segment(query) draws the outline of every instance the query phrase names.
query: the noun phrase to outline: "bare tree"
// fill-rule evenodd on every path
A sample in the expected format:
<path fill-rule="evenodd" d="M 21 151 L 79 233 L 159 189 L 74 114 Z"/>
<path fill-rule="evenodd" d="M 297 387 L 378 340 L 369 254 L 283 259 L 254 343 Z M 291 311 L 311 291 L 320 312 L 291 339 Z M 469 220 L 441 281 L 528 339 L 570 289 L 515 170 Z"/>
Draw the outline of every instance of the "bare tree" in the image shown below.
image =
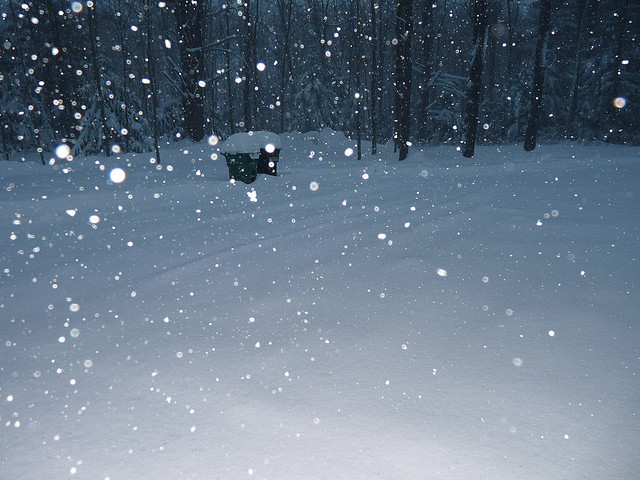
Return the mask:
<path fill-rule="evenodd" d="M 578 22 L 575 46 L 575 60 L 572 83 L 568 120 L 569 125 L 575 125 L 577 122 L 578 106 L 578 100 L 582 67 L 582 58 L 583 40 L 586 28 L 588 14 L 592 0 L 580 0 L 578 6 Z"/>
<path fill-rule="evenodd" d="M 146 40 L 146 58 L 147 74 L 149 82 L 152 112 L 152 117 L 153 139 L 157 163 L 160 164 L 159 137 L 158 114 L 158 91 L 155 64 L 155 58 L 153 52 L 153 45 L 152 26 L 150 0 L 144 0 L 144 16 Z"/>
<path fill-rule="evenodd" d="M 371 142 L 372 144 L 371 151 L 372 155 L 377 153 L 378 131 L 377 106 L 379 100 L 378 87 L 378 33 L 377 16 L 376 11 L 378 7 L 376 0 L 370 0 L 371 20 L 370 19 L 371 29 L 371 60 L 370 64 L 371 68 L 371 98 L 370 107 L 371 129 Z"/>
<path fill-rule="evenodd" d="M 102 145 L 101 149 L 104 151 L 106 156 L 110 157 L 110 130 L 107 121 L 105 110 L 105 103 L 101 79 L 101 67 L 98 52 L 98 36 L 96 32 L 95 4 L 91 3 L 87 5 L 87 15 L 89 28 L 91 58 L 87 59 L 92 68 L 96 92 L 95 94 L 100 114 L 100 118 L 96 120 L 100 125 Z"/>
<path fill-rule="evenodd" d="M 180 95 L 182 96 L 184 125 L 186 132 L 190 139 L 197 142 L 203 139 L 204 133 L 204 88 L 203 55 L 204 49 L 203 40 L 204 10 L 203 1 L 177 0 L 175 8 L 181 60 L 180 83 Z"/>
<path fill-rule="evenodd" d="M 73 101 L 72 94 L 74 88 L 70 81 L 72 77 L 69 73 L 70 60 L 68 59 L 70 52 L 65 40 L 64 30 L 58 8 L 54 0 L 46 0 L 44 3 L 49 22 L 49 31 L 51 35 L 52 45 L 51 49 L 52 55 L 52 62 L 55 74 L 49 81 L 58 101 L 57 105 L 60 115 L 58 123 L 60 127 L 56 132 L 60 137 L 69 136 L 73 138 L 78 134 L 74 127 L 74 121 L 71 106 Z"/>
<path fill-rule="evenodd" d="M 487 5 L 485 0 L 475 0 L 473 13 L 474 19 L 473 42 L 473 51 L 469 75 L 469 80 L 466 98 L 463 139 L 463 156 L 470 158 L 474 155 L 477 131 L 479 106 L 481 101 L 482 79 L 482 73 L 488 32 L 487 11 Z"/>
<path fill-rule="evenodd" d="M 292 79 L 292 66 L 291 51 L 290 47 L 291 43 L 293 6 L 293 0 L 278 0 L 277 5 L 282 29 L 281 33 L 283 37 L 280 63 L 281 73 L 281 85 L 279 98 L 280 104 L 280 132 L 283 132 L 285 128 L 285 116 L 288 105 L 286 98 L 289 85 Z"/>
<path fill-rule="evenodd" d="M 354 65 L 356 77 L 355 82 L 355 119 L 356 141 L 357 159 L 360 160 L 362 156 L 362 96 L 361 88 L 362 84 L 361 80 L 363 67 L 362 51 L 362 47 L 361 43 L 362 39 L 362 31 L 360 0 L 356 0 L 355 7 L 354 52 L 355 60 Z"/>
<path fill-rule="evenodd" d="M 540 0 L 539 4 L 540 8 L 537 42 L 535 54 L 535 60 L 531 98 L 531 102 L 527 127 L 525 133 L 525 138 L 524 147 L 525 151 L 530 151 L 534 150 L 536 145 L 539 127 L 539 120 L 542 101 L 542 96 L 545 74 L 546 53 L 550 23 L 551 4 L 550 0 Z"/>
<path fill-rule="evenodd" d="M 395 65 L 395 112 L 397 143 L 399 147 L 399 161 L 404 160 L 408 154 L 411 112 L 412 61 L 411 52 L 413 25 L 413 0 L 397 0 L 396 7 L 396 35 L 395 39 L 396 44 Z"/>
<path fill-rule="evenodd" d="M 226 4 L 225 21 L 225 26 L 227 39 L 225 53 L 225 58 L 226 68 L 225 68 L 227 84 L 228 120 L 230 132 L 232 134 L 236 133 L 236 131 L 233 116 L 233 81 L 231 75 L 231 28 L 230 24 L 231 16 L 231 10 L 230 5 Z"/>

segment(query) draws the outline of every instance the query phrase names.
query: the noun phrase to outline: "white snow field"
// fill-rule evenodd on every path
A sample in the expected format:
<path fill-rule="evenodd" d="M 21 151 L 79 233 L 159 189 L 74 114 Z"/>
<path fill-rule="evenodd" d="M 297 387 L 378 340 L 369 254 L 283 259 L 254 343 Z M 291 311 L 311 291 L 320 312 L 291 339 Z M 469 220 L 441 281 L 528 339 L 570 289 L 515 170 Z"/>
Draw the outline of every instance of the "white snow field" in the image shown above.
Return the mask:
<path fill-rule="evenodd" d="M 543 146 L 528 154 L 520 146 L 482 147 L 471 161 L 451 147 L 413 149 L 409 158 L 400 164 L 389 146 L 359 162 L 347 149 L 355 146 L 340 133 L 324 132 L 284 135 L 277 177 L 260 175 L 254 184 L 230 183 L 224 158 L 210 159 L 215 147 L 184 142 L 164 147 L 161 169 L 150 163 L 150 154 L 81 158 L 44 167 L 36 162 L 0 162 L 0 478 L 10 480 L 68 479 L 115 480 L 240 479 L 309 480 L 491 480 L 638 479 L 640 459 L 640 148 L 594 144 Z"/>

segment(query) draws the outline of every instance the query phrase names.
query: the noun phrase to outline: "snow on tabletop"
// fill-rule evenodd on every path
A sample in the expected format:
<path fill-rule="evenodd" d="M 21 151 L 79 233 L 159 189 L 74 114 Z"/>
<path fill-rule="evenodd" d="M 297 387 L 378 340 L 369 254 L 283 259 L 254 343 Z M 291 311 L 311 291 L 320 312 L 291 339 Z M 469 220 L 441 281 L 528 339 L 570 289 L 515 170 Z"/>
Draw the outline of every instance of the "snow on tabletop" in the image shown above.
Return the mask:
<path fill-rule="evenodd" d="M 277 150 L 281 149 L 281 141 L 279 136 L 273 132 L 261 131 L 253 131 L 251 132 L 242 132 L 231 135 L 220 147 L 220 151 L 224 154 L 257 153 L 262 149 L 269 150 Z"/>

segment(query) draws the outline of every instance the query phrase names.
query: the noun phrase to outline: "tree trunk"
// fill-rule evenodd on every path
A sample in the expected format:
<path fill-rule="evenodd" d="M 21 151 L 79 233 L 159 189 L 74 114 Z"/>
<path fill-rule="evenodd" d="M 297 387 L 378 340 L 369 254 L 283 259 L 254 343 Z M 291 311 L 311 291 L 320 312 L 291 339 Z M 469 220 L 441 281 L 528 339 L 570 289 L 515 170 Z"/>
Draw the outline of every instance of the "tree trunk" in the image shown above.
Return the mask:
<path fill-rule="evenodd" d="M 47 164 L 43 154 L 44 150 L 40 138 L 40 128 L 36 128 L 32 115 L 26 115 L 25 118 L 29 130 L 34 133 L 37 149 L 43 166 Z M 18 60 L 25 79 L 29 78 L 29 69 L 25 62 L 25 56 L 22 48 L 20 42 L 15 42 L 15 47 L 18 53 L 17 58 Z M 10 153 L 8 149 L 7 132 L 9 126 L 6 122 L 2 120 L 3 115 L 0 111 L 0 129 L 2 129 L 2 135 L 5 152 L 6 160 L 10 160 Z M 9 10 L 11 14 L 14 25 L 18 24 L 17 16 L 12 2 L 8 2 Z M 30 82 L 23 82 L 22 85 L 27 90 L 34 88 L 34 84 Z M 35 113 L 42 119 L 44 112 L 42 111 Z M 29 44 L 25 46 L 29 49 Z M 2 97 L 2 93 L 0 91 L 0 97 Z"/>
<path fill-rule="evenodd" d="M 181 78 L 184 126 L 188 137 L 198 143 L 204 136 L 204 88 L 200 84 L 203 80 L 203 35 L 202 28 L 204 24 L 204 12 L 203 1 L 178 0 L 175 8 L 182 65 Z"/>
<path fill-rule="evenodd" d="M 0 127 L 4 154 L 6 162 L 10 160 L 10 154 L 7 139 L 6 129 L 8 128 L 8 125 L 4 122 L 2 113 L 0 111 Z M 43 159 L 43 161 L 43 166 L 45 163 Z"/>
<path fill-rule="evenodd" d="M 620 0 L 615 6 L 618 14 L 614 29 L 615 41 L 615 50 L 612 65 L 614 69 L 612 73 L 613 79 L 610 92 L 605 91 L 604 94 L 609 96 L 608 101 L 608 110 L 610 114 L 609 127 L 609 133 L 606 137 L 606 140 L 614 143 L 625 143 L 624 137 L 621 132 L 630 129 L 630 124 L 621 122 L 620 113 L 622 106 L 627 102 L 619 100 L 623 92 L 621 83 L 624 40 L 628 25 L 628 18 L 629 0 Z"/>
<path fill-rule="evenodd" d="M 396 96 L 395 101 L 396 109 L 396 134 L 400 161 L 404 160 L 408 154 L 410 127 L 412 64 L 411 52 L 413 25 L 413 0 L 397 0 L 396 7 L 397 16 L 396 21 L 396 36 L 394 40 L 397 41 L 395 60 L 395 84 Z"/>
<path fill-rule="evenodd" d="M 151 20 L 151 11 L 149 3 L 150 0 L 145 0 L 144 8 L 144 12 L 146 36 L 146 57 L 147 73 L 150 83 L 150 87 L 151 91 L 149 95 L 151 98 L 152 116 L 151 120 L 153 128 L 153 138 L 156 156 L 156 162 L 160 164 L 159 138 L 158 119 L 158 101 L 157 82 L 155 70 L 155 62 L 152 49 L 153 42 Z"/>
<path fill-rule="evenodd" d="M 370 0 L 371 18 L 371 99 L 370 110 L 372 142 L 371 153 L 375 155 L 377 153 L 378 131 L 377 111 L 378 95 L 378 34 L 376 8 L 376 0 Z"/>
<path fill-rule="evenodd" d="M 515 28 L 512 10 L 511 0 L 506 0 L 507 12 L 507 57 L 506 78 L 510 80 L 513 70 L 513 32 Z"/>
<path fill-rule="evenodd" d="M 129 115 L 129 98 L 130 80 L 127 71 L 127 56 L 126 49 L 122 48 L 122 71 L 123 75 L 122 94 L 122 102 L 123 116 L 124 120 L 123 124 L 127 134 L 124 135 L 125 145 L 125 151 L 130 152 L 130 129 L 131 131 Z"/>
<path fill-rule="evenodd" d="M 291 78 L 290 40 L 292 24 L 293 0 L 287 0 L 287 10 L 284 12 L 284 2 L 279 2 L 280 12 L 283 23 L 284 42 L 281 63 L 281 74 L 282 80 L 280 94 L 280 133 L 284 132 L 285 128 L 285 121 L 286 107 L 288 104 L 285 100 L 287 93 L 287 88 Z"/>
<path fill-rule="evenodd" d="M 131 128 L 130 124 L 129 113 L 130 79 L 128 74 L 127 59 L 129 50 L 125 33 L 126 26 L 125 19 L 121 16 L 116 17 L 117 32 L 117 36 L 121 49 L 122 91 L 122 103 L 121 105 L 123 117 L 123 126 L 128 133 L 124 135 L 125 152 L 130 152 L 130 132 Z M 118 0 L 117 11 L 122 12 L 123 10 L 122 0 Z"/>
<path fill-rule="evenodd" d="M 622 59 L 622 52 L 624 44 L 624 38 L 628 21 L 627 17 L 629 5 L 629 0 L 619 0 L 623 3 L 619 7 L 619 12 L 616 24 L 615 25 L 615 43 L 616 47 L 614 59 L 615 70 L 610 105 L 613 105 L 613 99 L 620 95 L 620 83 Z"/>
<path fill-rule="evenodd" d="M 362 27 L 360 15 L 360 0 L 356 0 L 355 5 L 355 33 L 354 37 L 355 47 L 355 66 L 356 79 L 355 92 L 355 118 L 356 140 L 357 159 L 361 161 L 362 155 L 362 121 L 361 117 L 362 113 L 362 96 L 360 91 L 361 87 L 362 65 L 361 38 L 361 29 Z"/>
<path fill-rule="evenodd" d="M 421 117 L 419 127 L 419 138 L 426 139 L 429 133 L 428 129 L 429 119 L 428 107 L 430 102 L 429 87 L 428 87 L 433 71 L 433 64 L 431 58 L 434 36 L 432 26 L 433 13 L 434 9 L 430 1 L 424 7 L 422 18 L 422 27 L 424 34 L 422 41 L 422 56 L 425 68 L 424 75 L 425 87 L 420 90 Z"/>
<path fill-rule="evenodd" d="M 478 121 L 479 108 L 481 100 L 482 80 L 482 74 L 488 30 L 487 17 L 487 8 L 485 0 L 475 0 L 474 15 L 473 52 L 469 75 L 469 81 L 466 98 L 463 140 L 463 156 L 467 158 L 473 157 L 475 149 Z"/>
<path fill-rule="evenodd" d="M 540 0 L 540 12 L 538 28 L 538 35 L 536 48 L 531 100 L 528 123 L 525 133 L 525 140 L 524 147 L 525 151 L 532 151 L 536 147 L 539 125 L 539 120 L 542 101 L 542 96 L 546 59 L 546 53 L 550 23 L 550 17 L 551 9 L 550 0 Z"/>
<path fill-rule="evenodd" d="M 72 138 L 76 138 L 76 131 L 74 127 L 74 122 L 72 114 L 72 103 L 71 92 L 73 88 L 70 84 L 70 75 L 65 72 L 66 66 L 65 54 L 67 50 L 64 46 L 62 40 L 62 28 L 59 23 L 58 16 L 59 9 L 52 0 L 46 0 L 46 8 L 51 29 L 53 44 L 52 52 L 55 48 L 58 53 L 53 54 L 52 62 L 56 73 L 55 77 L 50 80 L 52 91 L 55 92 L 56 98 L 63 102 L 59 106 L 61 113 L 57 123 L 61 126 L 54 132 L 59 136 L 63 138 L 67 136 Z"/>
<path fill-rule="evenodd" d="M 253 37 L 253 32 L 251 14 L 251 7 L 250 0 L 245 0 L 245 15 L 244 50 L 243 101 L 244 123 L 244 128 L 248 131 L 252 130 L 253 126 L 252 104 L 254 84 L 254 77 L 255 59 L 253 58 L 254 46 L 255 41 Z"/>
<path fill-rule="evenodd" d="M 95 5 L 87 6 L 87 14 L 88 18 L 91 53 L 92 58 L 86 60 L 91 64 L 93 72 L 96 94 L 96 100 L 98 104 L 100 115 L 101 129 L 101 137 L 102 149 L 108 158 L 110 155 L 110 134 L 105 111 L 104 98 L 100 75 L 101 68 L 97 48 L 97 38 L 95 24 Z"/>
<path fill-rule="evenodd" d="M 225 16 L 226 30 L 226 34 L 229 39 L 227 42 L 227 46 L 225 54 L 226 68 L 227 91 L 228 101 L 228 119 L 230 134 L 236 133 L 233 117 L 233 81 L 231 77 L 231 40 L 230 25 L 231 9 L 227 7 Z"/>
<path fill-rule="evenodd" d="M 587 14 L 589 5 L 589 0 L 582 0 L 578 14 L 579 18 L 577 30 L 577 35 L 575 49 L 575 62 L 572 83 L 568 121 L 570 126 L 569 131 L 574 129 L 570 127 L 577 123 L 578 97 L 580 82 L 581 60 L 582 41 L 584 28 L 585 18 Z"/>

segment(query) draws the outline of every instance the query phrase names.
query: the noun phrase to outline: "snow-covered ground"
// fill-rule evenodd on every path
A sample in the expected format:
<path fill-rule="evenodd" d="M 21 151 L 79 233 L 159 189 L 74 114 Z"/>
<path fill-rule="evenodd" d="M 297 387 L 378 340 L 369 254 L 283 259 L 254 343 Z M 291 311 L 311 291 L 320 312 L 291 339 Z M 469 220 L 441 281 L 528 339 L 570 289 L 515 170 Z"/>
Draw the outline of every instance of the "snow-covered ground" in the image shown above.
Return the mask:
<path fill-rule="evenodd" d="M 224 158 L 212 160 L 209 143 L 166 146 L 161 170 L 149 163 L 149 154 L 83 158 L 46 167 L 36 163 L 0 162 L 0 479 L 49 479 L 146 480 L 263 478 L 279 480 L 430 479 L 475 480 L 636 479 L 640 468 L 640 148 L 599 145 L 542 146 L 527 155 L 520 146 L 482 147 L 471 162 L 451 148 L 413 149 L 409 159 L 400 164 L 388 146 L 380 156 L 357 160 L 345 150 L 353 145 L 342 134 L 321 133 L 285 135 L 277 177 L 260 175 L 254 184 L 229 183 Z M 121 167 L 127 178 L 116 184 L 108 177 L 114 167 Z"/>

